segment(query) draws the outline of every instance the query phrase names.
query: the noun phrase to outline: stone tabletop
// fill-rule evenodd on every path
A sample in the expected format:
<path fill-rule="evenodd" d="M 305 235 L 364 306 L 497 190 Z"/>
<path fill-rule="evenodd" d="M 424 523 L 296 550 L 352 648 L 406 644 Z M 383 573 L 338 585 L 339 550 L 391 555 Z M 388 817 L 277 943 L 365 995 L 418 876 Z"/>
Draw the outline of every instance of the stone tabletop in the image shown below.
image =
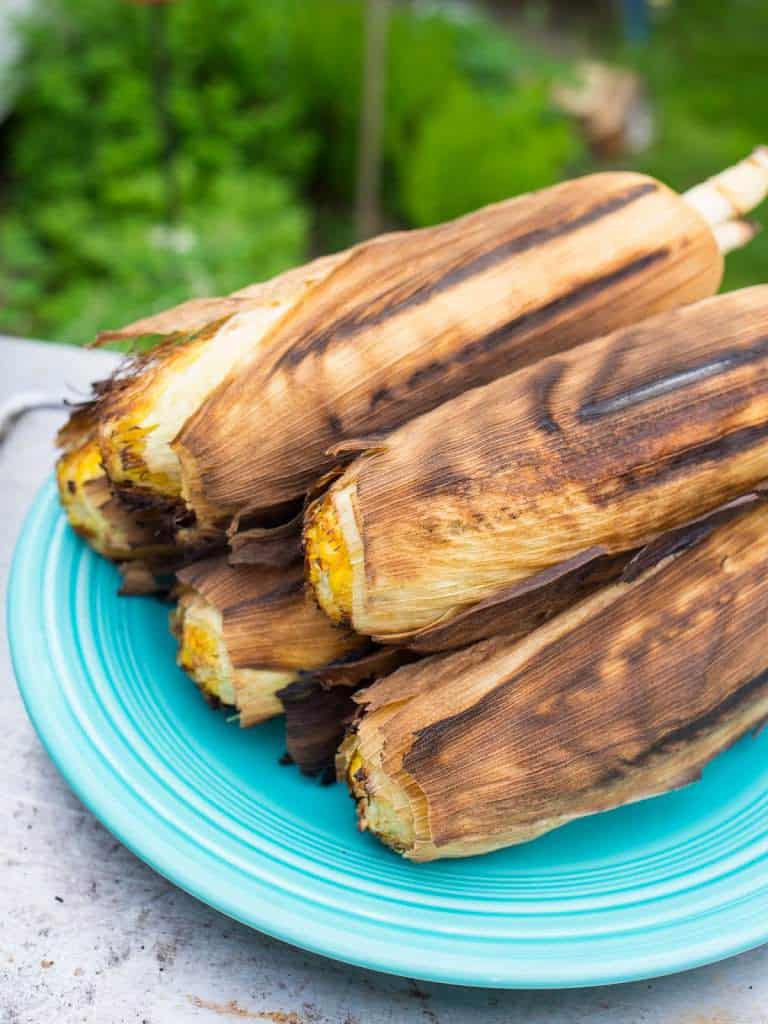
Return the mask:
<path fill-rule="evenodd" d="M 328 961 L 246 929 L 178 890 L 123 848 L 70 792 L 53 767 L 30 726 L 17 693 L 4 634 L 0 638 L 0 719 L 2 723 L 3 781 L 0 797 L 0 1024 L 75 1024 L 178 1024 L 248 1020 L 285 1024 L 512 1024 L 582 1024 L 768 1024 L 768 947 L 674 977 L 607 988 L 549 992 L 513 992 L 464 989 L 390 977 Z M 15 538 L 34 493 L 53 464 L 52 435 L 63 414 L 39 410 L 21 417 L 0 453 L 0 571 L 3 595 Z M 0 408 L 19 392 L 81 396 L 90 380 L 109 372 L 114 356 L 67 347 L 0 339 Z"/>

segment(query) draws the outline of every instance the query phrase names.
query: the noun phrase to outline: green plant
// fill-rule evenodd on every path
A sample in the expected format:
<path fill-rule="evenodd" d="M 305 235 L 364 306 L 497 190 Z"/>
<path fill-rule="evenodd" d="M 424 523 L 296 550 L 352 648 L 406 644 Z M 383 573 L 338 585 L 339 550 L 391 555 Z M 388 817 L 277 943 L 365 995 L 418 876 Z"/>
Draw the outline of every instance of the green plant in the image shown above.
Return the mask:
<path fill-rule="evenodd" d="M 282 63 L 276 37 L 283 20 L 279 2 L 245 5 L 224 0 L 177 4 L 166 10 L 167 40 L 158 39 L 154 12 L 129 3 L 102 4 L 101 0 L 50 0 L 25 27 L 25 56 L 17 72 L 18 97 L 10 135 L 9 181 L 0 229 L 3 246 L 0 291 L 4 329 L 74 341 L 88 341 L 96 331 L 197 294 L 226 292 L 300 261 L 307 251 L 308 215 L 296 193 L 308 176 L 314 153 L 313 134 L 301 128 L 302 108 L 295 95 L 285 95 L 277 78 Z M 171 62 L 167 103 L 176 139 L 168 166 L 155 81 L 158 60 Z M 168 223 L 170 179 L 177 194 L 175 223 Z"/>
<path fill-rule="evenodd" d="M 363 7 L 359 0 L 181 0 L 159 8 L 120 0 L 47 0 L 24 25 L 24 56 L 16 71 L 17 101 L 6 135 L 8 145 L 0 212 L 0 328 L 63 340 L 87 341 L 99 327 L 113 326 L 196 293 L 221 293 L 305 259 L 311 228 L 322 250 L 351 242 L 364 42 Z M 576 148 L 571 127 L 548 112 L 548 86 L 553 63 L 499 31 L 488 19 L 457 6 L 394 5 L 390 22 L 386 106 L 383 144 L 385 213 L 388 221 L 424 224 L 561 177 Z"/>
<path fill-rule="evenodd" d="M 294 202 L 284 182 L 261 171 L 248 174 L 220 175 L 211 183 L 204 201 L 186 206 L 183 225 L 174 227 L 113 210 L 100 215 L 82 201 L 65 199 L 43 205 L 31 224 L 12 214 L 0 219 L 0 244 L 4 257 L 0 270 L 0 297 L 4 307 L 4 329 L 21 335 L 43 335 L 44 331 L 54 332 L 57 340 L 79 343 L 90 340 L 101 328 L 112 327 L 183 301 L 192 295 L 221 294 L 237 289 L 259 277 L 267 278 L 300 260 L 305 250 L 308 224 L 306 211 Z"/>
<path fill-rule="evenodd" d="M 464 214 L 481 205 L 554 183 L 577 152 L 572 133 L 564 123 L 550 116 L 546 94 L 539 86 L 521 86 L 515 92 L 491 102 L 466 89 L 456 88 L 446 95 L 433 117 L 426 122 L 419 133 L 405 169 L 403 195 L 404 207 L 412 223 L 427 225 Z"/>
<path fill-rule="evenodd" d="M 652 148 L 636 159 L 635 166 L 682 190 L 745 156 L 755 145 L 768 142 L 767 122 L 760 98 L 765 92 L 765 40 L 768 36 L 768 7 L 763 0 L 732 0 L 727 5 L 714 0 L 679 0 L 658 16 L 649 45 L 641 50 L 624 52 L 620 56 L 637 67 L 645 77 L 658 112 L 658 135 Z M 752 244 L 728 257 L 724 286 L 728 289 L 768 281 L 768 232 L 764 232 Z M 756 218 L 768 227 L 768 215 L 764 206 L 756 212 Z"/>

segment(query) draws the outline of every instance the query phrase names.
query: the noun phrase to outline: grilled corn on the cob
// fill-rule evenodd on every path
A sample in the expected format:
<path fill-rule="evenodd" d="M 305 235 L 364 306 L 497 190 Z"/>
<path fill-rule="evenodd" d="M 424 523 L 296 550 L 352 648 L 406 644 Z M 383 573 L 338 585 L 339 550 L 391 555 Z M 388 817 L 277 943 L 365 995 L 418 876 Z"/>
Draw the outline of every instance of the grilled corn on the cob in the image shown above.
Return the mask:
<path fill-rule="evenodd" d="M 357 246 L 274 328 L 269 345 L 248 355 L 184 425 L 172 445 L 180 461 L 184 497 L 200 524 L 264 514 L 300 498 L 335 461 L 329 450 L 351 439 L 390 429 L 468 389 L 657 311 L 710 295 L 719 287 L 723 260 L 710 225 L 691 204 L 651 178 L 626 172 L 593 175 L 492 206 L 438 227 L 392 236 Z M 768 164 L 754 167 L 754 175 L 768 187 Z"/>
<path fill-rule="evenodd" d="M 516 590 L 568 560 L 620 554 L 743 493 L 768 475 L 768 286 L 758 286 L 662 314 L 468 393 L 407 424 L 369 454 L 360 457 L 308 512 L 305 539 L 309 575 L 320 603 L 332 618 L 380 641 L 423 643 L 431 630 L 443 632 L 443 647 L 454 646 L 450 627 L 456 616 L 467 616 L 516 595 Z"/>
<path fill-rule="evenodd" d="M 723 263 L 719 245 L 735 245 L 733 229 L 721 240 L 714 236 L 764 197 L 768 188 L 768 150 L 757 150 L 751 157 L 682 197 L 650 178 L 638 174 L 606 173 L 589 176 L 501 203 L 434 228 L 382 238 L 355 248 L 275 329 L 268 348 L 243 362 L 184 426 L 173 445 L 180 460 L 185 499 L 201 523 L 262 513 L 298 498 L 334 463 L 331 449 L 359 436 L 387 431 L 463 391 L 653 313 L 710 295 L 717 289 Z M 734 232 L 745 241 L 750 230 Z"/>
<path fill-rule="evenodd" d="M 272 327 L 322 275 L 329 273 L 340 257 L 330 256 L 225 298 L 193 301 L 119 330 L 104 332 L 105 340 L 146 335 L 169 336 L 160 347 L 121 366 L 115 376 L 94 386 L 93 401 L 75 410 L 58 437 L 64 451 L 57 468 L 61 502 L 72 523 L 101 554 L 118 561 L 137 559 L 135 536 L 127 549 L 123 530 L 151 538 L 161 557 L 190 555 L 205 549 L 209 533 L 198 531 L 184 508 L 178 461 L 170 444 L 183 424 L 245 353 L 261 345 Z"/>
<path fill-rule="evenodd" d="M 453 654 L 435 656 L 404 668 L 357 695 L 361 715 L 345 741 L 336 763 L 357 801 L 361 825 L 410 859 L 418 861 L 480 853 L 528 840 L 576 818 L 638 800 L 690 783 L 713 756 L 768 717 L 768 506 L 761 500 L 687 549 L 665 558 L 634 580 L 612 584 L 516 643 L 500 636 Z"/>
<path fill-rule="evenodd" d="M 103 336 L 169 335 L 166 343 L 99 388 L 92 412 L 111 491 L 138 506 L 157 537 L 171 537 L 188 557 L 198 557 L 248 516 L 257 526 L 287 519 L 304 492 L 334 461 L 327 449 L 360 434 L 389 429 L 448 398 L 554 351 L 571 347 L 596 333 L 713 292 L 721 280 L 722 252 L 748 241 L 751 229 L 737 218 L 761 199 L 768 187 L 768 159 L 760 152 L 682 198 L 649 178 L 633 174 L 601 173 L 497 205 L 437 228 L 381 237 L 222 299 L 196 300 Z"/>
<path fill-rule="evenodd" d="M 231 566 L 224 557 L 209 559 L 187 567 L 178 573 L 180 588 L 179 602 L 172 616 L 172 627 L 179 641 L 178 663 L 189 673 L 207 696 L 238 709 L 241 725 L 248 726 L 283 712 L 278 692 L 304 674 L 320 668 L 366 646 L 361 637 L 333 626 L 305 593 L 301 564 L 275 569 L 258 566 Z"/>
<path fill-rule="evenodd" d="M 141 518 L 112 494 L 102 463 L 101 454 L 88 418 L 77 412 L 73 416 L 68 430 L 63 432 L 64 451 L 57 462 L 56 477 L 61 503 L 74 530 L 102 555 L 118 562 L 145 560 L 161 563 L 171 555 L 174 547 L 170 539 L 162 539 L 151 526 L 142 523 Z M 86 420 L 85 424 L 78 425 L 78 416 Z"/>

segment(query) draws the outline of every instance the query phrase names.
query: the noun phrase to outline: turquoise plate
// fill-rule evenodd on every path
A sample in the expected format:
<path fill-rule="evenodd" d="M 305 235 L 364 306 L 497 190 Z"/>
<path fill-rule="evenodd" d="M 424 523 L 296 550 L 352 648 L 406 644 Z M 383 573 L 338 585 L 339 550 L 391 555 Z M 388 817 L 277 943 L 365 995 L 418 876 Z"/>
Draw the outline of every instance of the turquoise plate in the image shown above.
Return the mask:
<path fill-rule="evenodd" d="M 149 598 L 117 598 L 117 571 L 92 553 L 67 529 L 50 484 L 33 505 L 17 548 L 8 596 L 10 637 L 16 673 L 30 715 L 44 744 L 74 791 L 118 838 L 151 866 L 191 894 L 248 925 L 305 948 L 358 965 L 424 979 L 474 985 L 521 987 L 579 986 L 624 981 L 681 970 L 733 954 L 768 940 L 768 732 L 745 739 L 710 765 L 699 783 L 678 792 L 574 823 L 526 845 L 478 858 L 412 866 L 356 831 L 352 805 L 342 786 L 323 788 L 277 761 L 284 748 L 280 721 L 243 732 L 207 707 L 174 663 L 175 646 L 167 627 L 167 606 Z"/>

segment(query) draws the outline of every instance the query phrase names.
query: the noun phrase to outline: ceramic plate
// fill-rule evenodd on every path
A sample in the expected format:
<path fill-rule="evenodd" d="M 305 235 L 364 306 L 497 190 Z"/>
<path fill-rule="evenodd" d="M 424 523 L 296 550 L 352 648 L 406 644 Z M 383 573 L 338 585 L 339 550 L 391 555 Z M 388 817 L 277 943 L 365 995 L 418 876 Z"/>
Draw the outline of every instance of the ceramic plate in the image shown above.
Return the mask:
<path fill-rule="evenodd" d="M 443 982 L 508 987 L 557 987 L 617 982 L 681 970 L 744 950 L 768 939 L 768 732 L 746 738 L 707 767 L 702 780 L 686 789 L 575 823 L 528 844 L 479 858 L 412 866 L 356 831 L 352 804 L 343 786 L 324 787 L 277 762 L 284 748 L 280 721 L 245 731 L 208 708 L 174 662 L 175 644 L 167 628 L 168 606 L 151 598 L 118 598 L 118 573 L 72 534 L 58 508 L 53 484 L 47 485 L 33 506 L 17 547 L 8 597 L 10 641 L 19 685 L 39 735 L 71 787 L 110 830 L 148 864 L 199 899 L 250 926 L 310 950 L 369 968 Z"/>

